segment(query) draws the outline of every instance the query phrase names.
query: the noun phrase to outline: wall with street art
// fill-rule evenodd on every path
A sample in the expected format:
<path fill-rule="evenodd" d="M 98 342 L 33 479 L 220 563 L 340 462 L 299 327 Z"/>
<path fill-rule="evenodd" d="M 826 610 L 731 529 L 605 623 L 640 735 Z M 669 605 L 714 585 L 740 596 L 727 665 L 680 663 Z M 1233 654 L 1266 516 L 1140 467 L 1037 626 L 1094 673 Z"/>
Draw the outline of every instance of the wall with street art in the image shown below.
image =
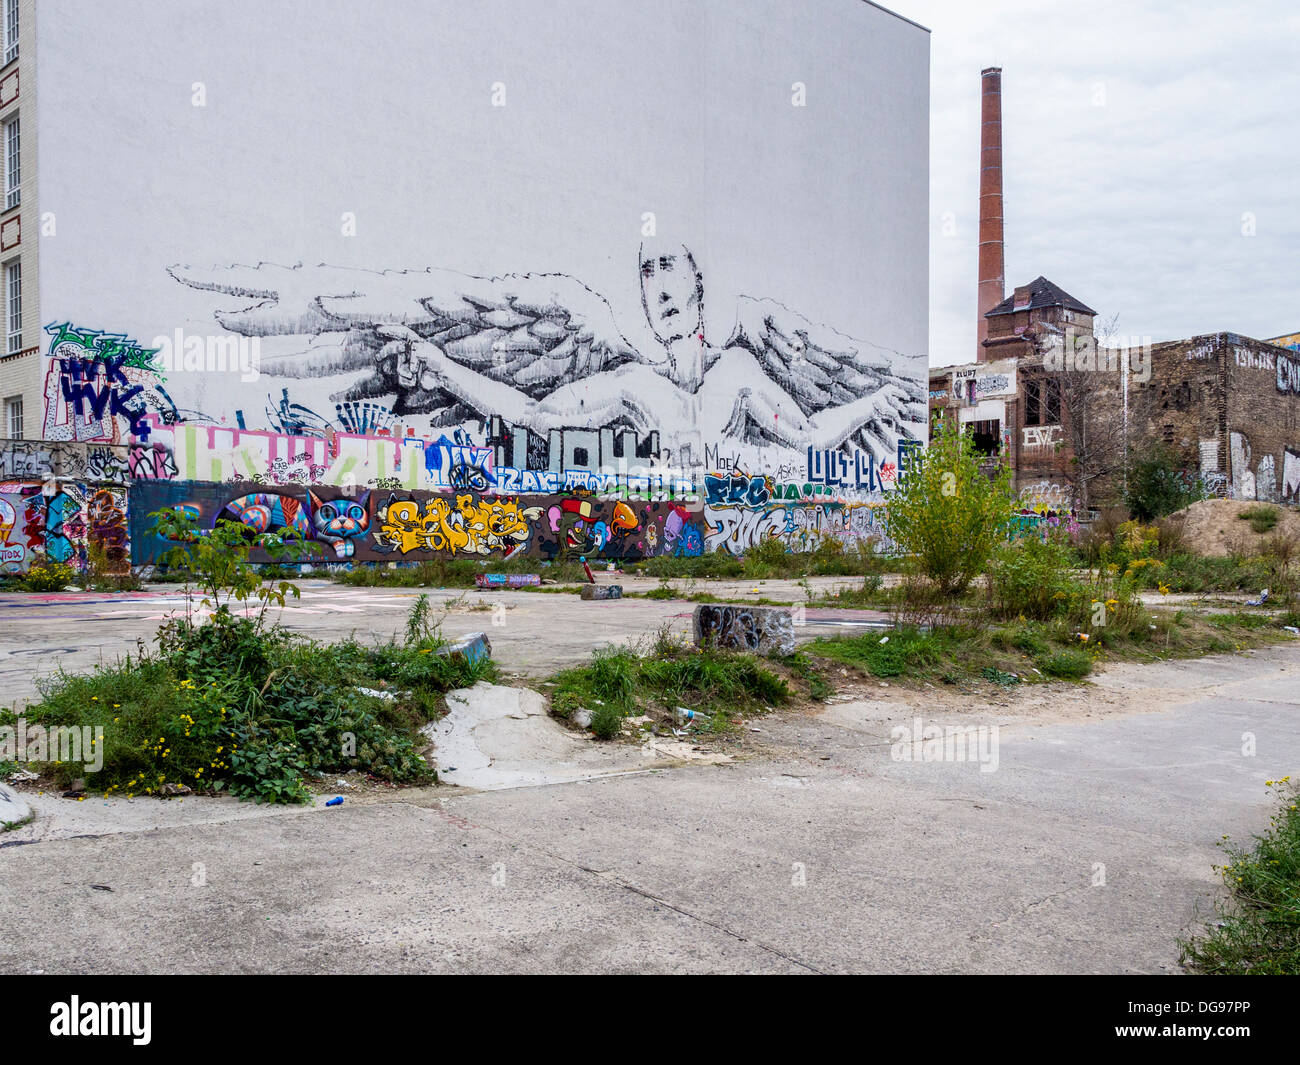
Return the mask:
<path fill-rule="evenodd" d="M 93 563 L 98 573 L 107 575 L 128 573 L 132 564 L 128 522 L 129 471 L 127 447 L 102 444 L 54 443 L 0 439 L 0 574 L 24 573 L 37 561 L 61 562 L 81 571 Z"/>
<path fill-rule="evenodd" d="M 476 560 L 588 558 L 622 559 L 664 555 L 695 556 L 702 553 L 704 536 L 698 516 L 679 503 L 598 500 L 585 493 L 532 496 L 495 495 L 475 491 L 453 492 L 266 486 L 255 482 L 215 483 L 150 481 L 137 483 L 132 491 L 133 548 L 138 565 L 156 562 L 173 544 L 155 535 L 150 514 L 161 509 L 173 510 L 193 519 L 200 534 L 225 521 L 241 524 L 256 534 L 295 531 L 308 543 L 304 562 L 411 562 L 434 558 L 466 558 Z"/>
<path fill-rule="evenodd" d="M 40 200 L 58 208 L 58 239 L 43 242 L 39 270 L 45 329 L 43 439 L 123 446 L 129 463 L 132 529 L 160 482 L 185 483 L 174 503 L 206 509 L 233 484 L 300 502 L 302 520 L 323 512 L 290 486 L 331 487 L 364 504 L 373 527 L 351 544 L 360 558 L 391 557 L 376 545 L 378 509 L 404 493 L 427 510 L 430 491 L 454 515 L 460 498 L 521 501 L 544 517 L 529 520 L 528 553 L 544 552 L 550 510 L 588 492 L 610 533 L 599 554 L 662 549 L 612 524 L 616 504 L 687 516 L 704 545 L 743 551 L 758 535 L 779 535 L 795 550 L 821 535 L 877 535 L 874 513 L 912 448 L 926 441 L 928 34 L 905 20 L 857 0 L 792 5 L 774 0 L 577 0 L 544 6 L 524 0 L 387 0 L 370 9 L 324 0 L 308 15 L 290 6 L 234 0 L 208 12 L 54 0 L 42 4 L 38 96 L 42 127 Z M 97 91 L 146 38 L 171 41 L 114 100 Z M 718 499 L 706 478 L 740 478 L 767 488 Z M 147 159 L 145 169 L 85 167 L 86 158 Z M 304 42 L 293 54 L 259 52 L 284 38 Z M 443 550 L 412 532 L 419 551 Z"/>

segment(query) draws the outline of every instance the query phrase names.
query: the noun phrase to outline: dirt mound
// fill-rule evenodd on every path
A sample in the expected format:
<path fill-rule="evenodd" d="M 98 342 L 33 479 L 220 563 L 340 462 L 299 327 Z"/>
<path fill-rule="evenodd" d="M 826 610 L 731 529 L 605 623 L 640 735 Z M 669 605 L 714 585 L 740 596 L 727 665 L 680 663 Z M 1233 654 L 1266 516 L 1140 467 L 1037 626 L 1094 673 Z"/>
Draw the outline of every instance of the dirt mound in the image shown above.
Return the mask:
<path fill-rule="evenodd" d="M 1168 520 L 1179 524 L 1186 541 L 1187 550 L 1204 556 L 1223 557 L 1232 554 L 1249 556 L 1261 554 L 1263 542 L 1270 536 L 1280 533 L 1300 539 L 1300 511 L 1290 506 L 1224 499 L 1210 499 L 1197 502 L 1170 516 Z M 1277 523 L 1268 533 L 1254 533 L 1250 521 L 1240 518 L 1241 513 L 1254 507 L 1264 508 L 1272 507 L 1280 513 Z"/>

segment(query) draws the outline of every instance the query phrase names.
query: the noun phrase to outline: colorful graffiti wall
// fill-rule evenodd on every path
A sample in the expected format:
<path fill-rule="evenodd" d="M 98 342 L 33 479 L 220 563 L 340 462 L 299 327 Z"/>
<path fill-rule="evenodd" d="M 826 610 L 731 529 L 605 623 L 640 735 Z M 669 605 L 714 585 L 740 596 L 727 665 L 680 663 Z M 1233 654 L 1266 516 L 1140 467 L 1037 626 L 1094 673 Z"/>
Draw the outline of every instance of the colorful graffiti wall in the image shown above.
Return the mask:
<path fill-rule="evenodd" d="M 609 559 L 700 555 L 705 537 L 698 516 L 679 503 L 600 500 L 585 492 L 542 496 L 511 496 L 470 491 L 447 493 L 425 491 L 278 487 L 273 489 L 254 483 L 140 482 L 132 488 L 131 535 L 136 565 L 152 563 L 173 545 L 152 535 L 150 512 L 173 508 L 192 517 L 202 532 L 221 522 L 239 522 L 258 534 L 294 529 L 309 543 L 309 561 L 409 562 L 435 558 L 506 559 L 520 557 L 547 559 L 587 557 Z"/>

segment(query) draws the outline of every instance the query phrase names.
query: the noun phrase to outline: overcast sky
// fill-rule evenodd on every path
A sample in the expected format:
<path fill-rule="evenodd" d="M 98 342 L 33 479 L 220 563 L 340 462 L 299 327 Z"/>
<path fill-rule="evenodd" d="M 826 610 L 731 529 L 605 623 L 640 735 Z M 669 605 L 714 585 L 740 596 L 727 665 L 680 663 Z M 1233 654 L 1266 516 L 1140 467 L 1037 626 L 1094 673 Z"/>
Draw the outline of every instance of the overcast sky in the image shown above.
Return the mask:
<path fill-rule="evenodd" d="M 1300 331 L 1300 5 L 1294 0 L 1249 0 L 1239 3 L 1094 0 L 1086 5 L 1048 0 L 891 0 L 883 5 L 931 29 L 931 362 L 936 365 L 972 361 L 975 353 L 980 69 L 1003 67 L 1006 291 L 1043 274 L 1106 318 L 1118 312 L 1117 333 L 1161 341 L 1226 330 L 1260 338 Z M 955 235 L 943 235 L 945 211 L 955 216 Z M 1253 215 L 1255 236 L 1242 235 L 1249 219 Z"/>

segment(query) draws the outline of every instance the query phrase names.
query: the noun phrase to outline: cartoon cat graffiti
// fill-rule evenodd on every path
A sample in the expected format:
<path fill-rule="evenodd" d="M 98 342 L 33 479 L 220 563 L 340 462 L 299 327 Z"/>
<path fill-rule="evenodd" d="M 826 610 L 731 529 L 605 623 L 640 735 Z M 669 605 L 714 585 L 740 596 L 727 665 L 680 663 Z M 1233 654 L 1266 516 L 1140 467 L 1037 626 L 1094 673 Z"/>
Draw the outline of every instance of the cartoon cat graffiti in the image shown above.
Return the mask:
<path fill-rule="evenodd" d="M 369 503 L 370 491 L 365 492 L 358 500 L 341 499 L 325 502 L 313 491 L 308 491 L 312 532 L 317 540 L 332 543 L 336 558 L 350 558 L 355 552 L 353 540 L 363 537 L 370 527 Z"/>

